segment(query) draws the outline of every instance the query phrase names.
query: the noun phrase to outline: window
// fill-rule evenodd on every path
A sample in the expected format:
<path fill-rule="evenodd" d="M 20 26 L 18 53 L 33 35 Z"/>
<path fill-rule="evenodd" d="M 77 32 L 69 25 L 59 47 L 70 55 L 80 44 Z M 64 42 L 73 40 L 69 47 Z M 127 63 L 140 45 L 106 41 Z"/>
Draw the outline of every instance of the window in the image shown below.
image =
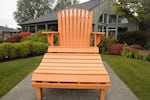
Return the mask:
<path fill-rule="evenodd" d="M 102 26 L 98 26 L 98 31 L 101 32 L 102 30 Z"/>
<path fill-rule="evenodd" d="M 104 14 L 104 23 L 107 23 L 107 14 Z"/>
<path fill-rule="evenodd" d="M 116 15 L 109 15 L 109 23 L 116 23 Z"/>
<path fill-rule="evenodd" d="M 99 22 L 102 23 L 107 23 L 107 14 L 102 14 L 99 18 Z"/>
<path fill-rule="evenodd" d="M 103 16 L 102 14 L 99 18 L 99 22 L 102 23 L 103 23 Z"/>
<path fill-rule="evenodd" d="M 98 27 L 98 31 L 101 32 L 106 32 L 106 27 L 102 26 L 99 25 Z"/>
<path fill-rule="evenodd" d="M 118 22 L 121 23 L 128 23 L 128 22 L 127 18 L 119 16 L 118 18 Z"/>

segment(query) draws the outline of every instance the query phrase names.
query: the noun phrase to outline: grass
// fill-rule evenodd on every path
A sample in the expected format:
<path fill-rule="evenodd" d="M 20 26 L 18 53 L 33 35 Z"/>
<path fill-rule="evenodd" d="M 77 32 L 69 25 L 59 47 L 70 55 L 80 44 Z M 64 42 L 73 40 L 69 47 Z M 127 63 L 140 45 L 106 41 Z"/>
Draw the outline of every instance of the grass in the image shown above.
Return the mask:
<path fill-rule="evenodd" d="M 148 62 L 140 60 L 131 59 L 118 56 L 102 55 L 103 60 L 107 62 L 112 68 L 115 72 L 127 85 L 135 94 L 136 95 L 138 96 L 139 100 L 150 100 L 150 62 Z"/>
<path fill-rule="evenodd" d="M 4 62 L 0 62 L 0 98 L 4 95 L 11 89 L 26 76 L 30 73 L 37 67 L 40 62 L 42 58 L 42 56 L 36 56 L 38 57 L 34 57 L 22 59 L 12 61 Z"/>

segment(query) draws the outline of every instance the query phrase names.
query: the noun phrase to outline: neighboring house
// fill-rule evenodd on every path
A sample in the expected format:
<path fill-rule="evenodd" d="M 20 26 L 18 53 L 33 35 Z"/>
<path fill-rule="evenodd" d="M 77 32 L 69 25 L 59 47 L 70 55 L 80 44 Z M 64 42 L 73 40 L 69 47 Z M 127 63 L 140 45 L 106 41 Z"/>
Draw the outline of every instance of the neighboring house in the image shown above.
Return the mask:
<path fill-rule="evenodd" d="M 19 32 L 19 31 L 12 28 L 4 27 L 5 26 L 0 26 L 0 36 L 3 36 L 4 40 L 7 39 L 7 38 L 12 36 Z"/>
<path fill-rule="evenodd" d="M 138 28 L 137 23 L 136 25 L 134 21 L 129 21 L 125 18 L 115 14 L 115 7 L 113 7 L 112 2 L 113 4 L 113 0 L 92 0 L 84 3 L 78 4 L 76 4 L 69 7 L 70 8 L 81 8 L 89 10 L 93 12 L 93 31 L 102 31 L 106 32 L 106 37 L 110 35 L 115 36 L 113 37 L 117 38 L 118 32 L 125 31 L 133 31 L 138 30 Z M 35 19 L 32 19 L 23 23 L 20 23 L 21 27 L 22 25 L 23 30 L 26 30 L 31 32 L 35 32 L 39 30 L 44 29 L 48 30 L 49 29 L 55 31 L 57 31 L 57 12 L 52 12 L 54 13 L 43 15 L 45 16 L 41 16 Z"/>

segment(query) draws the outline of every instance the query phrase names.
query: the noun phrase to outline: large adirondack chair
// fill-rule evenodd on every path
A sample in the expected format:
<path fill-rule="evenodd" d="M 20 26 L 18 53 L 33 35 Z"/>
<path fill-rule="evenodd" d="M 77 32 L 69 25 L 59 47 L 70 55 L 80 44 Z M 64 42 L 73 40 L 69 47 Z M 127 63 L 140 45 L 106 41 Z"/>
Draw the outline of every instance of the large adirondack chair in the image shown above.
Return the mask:
<path fill-rule="evenodd" d="M 36 88 L 37 98 L 37 100 L 41 100 L 41 89 L 44 88 L 61 88 L 82 89 L 99 89 L 100 91 L 100 100 L 104 100 L 105 94 L 105 89 L 109 88 L 110 86 L 110 81 L 109 76 L 107 72 L 104 67 L 98 48 L 96 46 L 100 41 L 100 36 L 105 33 L 101 32 L 92 32 L 92 12 L 82 9 L 77 9 L 73 8 L 75 9 L 66 9 L 59 12 L 58 13 L 58 32 L 43 32 L 43 34 L 47 34 L 48 36 L 48 41 L 50 45 L 48 48 L 48 52 L 44 55 L 43 59 L 38 68 L 33 72 L 32 79 L 32 86 Z M 54 46 L 54 39 L 53 41 L 54 34 L 58 34 L 58 46 Z M 94 46 L 95 47 L 91 46 L 91 37 L 94 36 Z"/>

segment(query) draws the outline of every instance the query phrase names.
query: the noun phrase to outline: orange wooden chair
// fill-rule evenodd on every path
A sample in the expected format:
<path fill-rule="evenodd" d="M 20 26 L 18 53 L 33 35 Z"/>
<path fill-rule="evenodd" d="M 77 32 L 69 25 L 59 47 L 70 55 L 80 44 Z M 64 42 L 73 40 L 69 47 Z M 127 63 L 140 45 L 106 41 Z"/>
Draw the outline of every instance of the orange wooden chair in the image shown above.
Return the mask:
<path fill-rule="evenodd" d="M 43 34 L 47 34 L 48 36 L 48 41 L 50 45 L 48 49 L 48 51 L 44 56 L 42 61 L 37 69 L 33 72 L 32 77 L 32 86 L 36 88 L 37 98 L 37 100 L 41 100 L 41 89 L 44 88 L 61 88 L 82 89 L 100 89 L 100 100 L 104 100 L 105 94 L 105 89 L 109 88 L 110 86 L 110 81 L 109 76 L 105 68 L 104 67 L 98 48 L 96 46 L 100 41 L 100 36 L 105 33 L 103 32 L 92 32 L 92 12 L 82 9 L 66 9 L 59 12 L 58 13 L 58 32 L 43 32 Z M 53 40 L 54 34 L 58 34 L 58 46 L 54 46 L 54 42 Z M 94 37 L 94 47 L 91 46 L 91 38 L 92 34 Z"/>

